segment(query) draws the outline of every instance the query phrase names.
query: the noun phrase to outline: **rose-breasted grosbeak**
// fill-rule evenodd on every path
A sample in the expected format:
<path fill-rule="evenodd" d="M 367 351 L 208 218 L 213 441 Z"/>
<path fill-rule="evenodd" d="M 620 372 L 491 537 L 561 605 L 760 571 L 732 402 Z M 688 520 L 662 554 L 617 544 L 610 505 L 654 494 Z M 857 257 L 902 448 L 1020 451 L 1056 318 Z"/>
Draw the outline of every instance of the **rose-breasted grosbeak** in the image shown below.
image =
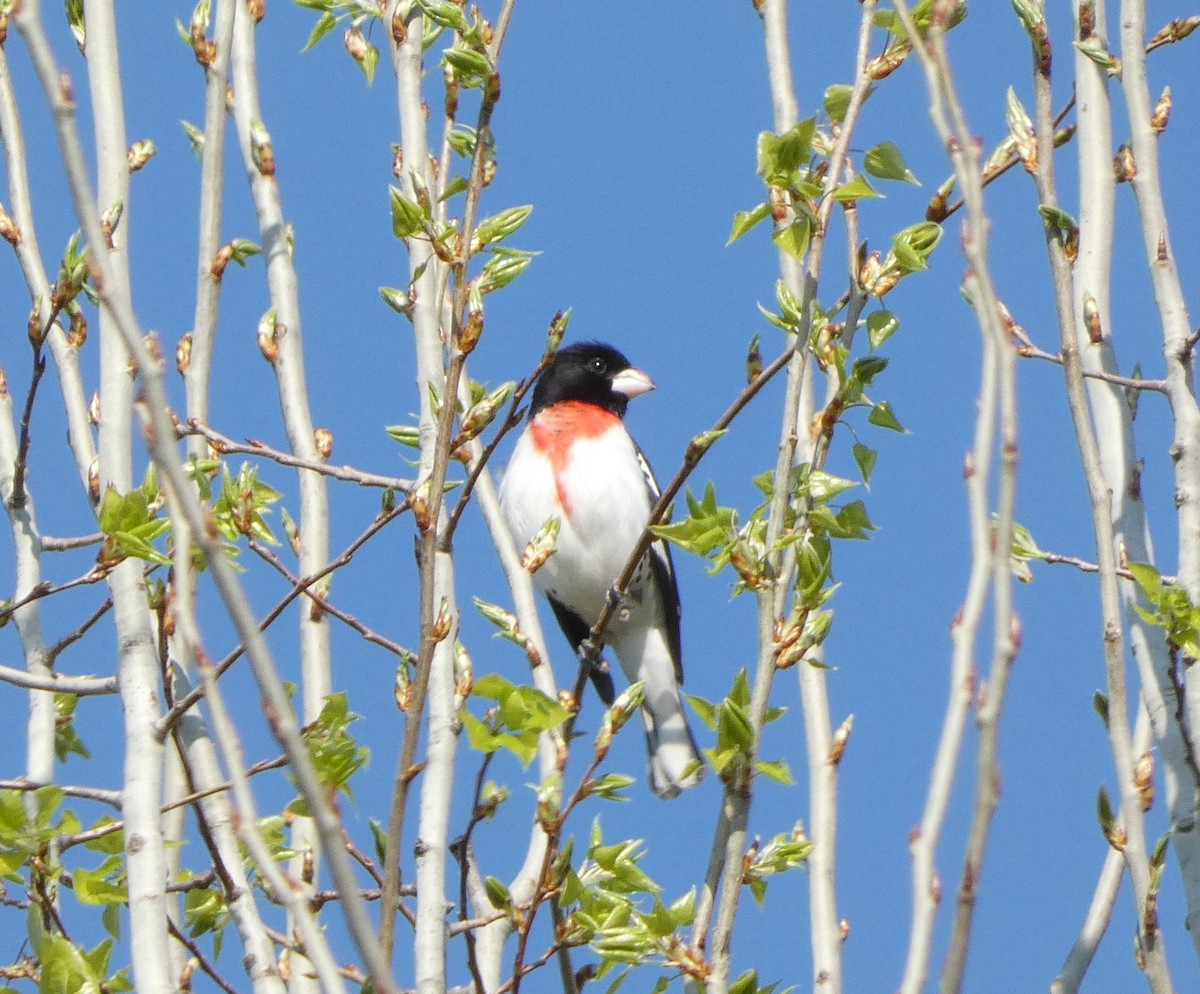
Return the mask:
<path fill-rule="evenodd" d="M 520 549 L 554 516 L 560 521 L 553 553 L 534 575 L 534 584 L 546 594 L 567 640 L 577 651 L 604 607 L 610 591 L 646 527 L 658 490 L 649 466 L 621 422 L 629 400 L 655 388 L 653 382 L 613 347 L 589 341 L 561 349 L 534 387 L 527 426 L 517 444 L 500 488 L 500 501 L 513 539 Z M 643 717 L 648 748 L 650 785 L 659 797 L 670 798 L 699 781 L 704 771 L 681 702 L 680 601 L 667 543 L 657 540 L 646 554 L 605 634 L 628 679 L 644 683 Z M 615 694 L 610 674 L 594 667 L 591 677 L 604 703 L 611 704 Z"/>

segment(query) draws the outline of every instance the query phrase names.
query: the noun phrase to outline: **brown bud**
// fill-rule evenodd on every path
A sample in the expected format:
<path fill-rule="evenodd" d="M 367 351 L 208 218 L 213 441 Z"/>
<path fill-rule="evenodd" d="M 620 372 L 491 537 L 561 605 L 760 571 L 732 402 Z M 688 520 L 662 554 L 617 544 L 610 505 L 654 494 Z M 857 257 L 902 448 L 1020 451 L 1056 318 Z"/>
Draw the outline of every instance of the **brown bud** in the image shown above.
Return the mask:
<path fill-rule="evenodd" d="M 327 461 L 332 453 L 333 443 L 333 436 L 331 430 L 324 428 L 316 428 L 314 431 L 314 443 L 318 453 L 321 457 L 323 461 Z"/>
<path fill-rule="evenodd" d="M 768 190 L 768 202 L 773 220 L 780 223 L 786 220 L 788 215 L 788 205 L 783 191 L 779 187 L 771 186 Z"/>
<path fill-rule="evenodd" d="M 195 59 L 201 67 L 206 69 L 210 67 L 216 56 L 216 44 L 206 37 L 202 24 L 193 22 L 190 33 L 191 43 Z"/>
<path fill-rule="evenodd" d="M 845 751 L 852 728 L 854 715 L 850 715 L 841 724 L 833 736 L 828 758 L 831 765 L 838 765 Z"/>
<path fill-rule="evenodd" d="M 76 349 L 81 348 L 87 340 L 87 322 L 81 308 L 73 302 L 68 307 L 70 323 L 67 339 L 69 345 Z"/>
<path fill-rule="evenodd" d="M 88 489 L 90 501 L 94 504 L 98 503 L 100 499 L 99 460 L 96 456 L 90 464 L 88 469 L 87 480 Z M 98 394 L 94 400 L 98 401 Z"/>
<path fill-rule="evenodd" d="M 1134 768 L 1134 783 L 1141 797 L 1143 812 L 1149 811 L 1152 805 L 1154 796 L 1153 777 L 1153 758 L 1151 752 L 1145 752 L 1138 760 Z"/>
<path fill-rule="evenodd" d="M 229 262 L 233 256 L 234 250 L 232 242 L 222 246 L 215 255 L 210 267 L 210 273 L 214 279 L 220 280 Z"/>
<path fill-rule="evenodd" d="M 1078 19 L 1079 29 L 1078 36 L 1080 41 L 1086 41 L 1095 31 L 1095 21 L 1094 0 L 1082 0 L 1078 6 Z"/>
<path fill-rule="evenodd" d="M 127 151 L 127 162 L 131 173 L 140 170 L 156 152 L 156 148 L 152 140 L 144 139 L 133 143 Z"/>
<path fill-rule="evenodd" d="M 1121 144 L 1114 161 L 1114 172 L 1117 183 L 1130 181 L 1137 176 L 1136 164 L 1131 147 L 1127 144 Z"/>
<path fill-rule="evenodd" d="M 346 49 L 355 62 L 362 63 L 367 55 L 368 45 L 361 27 L 353 22 L 344 32 L 343 41 Z"/>
<path fill-rule="evenodd" d="M 432 639 L 436 642 L 442 642 L 450 633 L 452 621 L 452 615 L 447 602 L 445 598 L 443 598 L 440 605 L 438 613 L 430 632 Z"/>
<path fill-rule="evenodd" d="M 89 405 L 89 421 L 94 426 L 99 427 L 101 423 L 101 406 L 100 393 L 95 391 Z"/>
<path fill-rule="evenodd" d="M 844 943 L 848 938 L 850 934 L 850 924 L 847 918 L 842 918 L 839 922 L 840 941 Z"/>
<path fill-rule="evenodd" d="M 247 4 L 247 8 L 255 24 L 260 24 L 265 17 L 265 0 L 248 0 Z"/>
<path fill-rule="evenodd" d="M 1163 91 L 1156 104 L 1150 120 L 1151 128 L 1157 133 L 1162 133 L 1168 125 L 1172 104 L 1171 88 L 1167 86 Z"/>
<path fill-rule="evenodd" d="M 1 237 L 15 247 L 21 242 L 21 234 L 19 229 L 13 220 L 4 210 L 0 205 L 0 237 Z"/>
<path fill-rule="evenodd" d="M 910 41 L 892 43 L 884 53 L 869 60 L 866 65 L 866 73 L 872 81 L 878 81 L 887 77 L 902 65 L 912 48 Z"/>
<path fill-rule="evenodd" d="M 270 133 L 260 121 L 251 121 L 249 131 L 252 159 L 258 172 L 265 177 L 275 176 L 276 167 Z"/>
<path fill-rule="evenodd" d="M 1083 319 L 1089 341 L 1093 344 L 1100 344 L 1103 340 L 1103 331 L 1099 307 L 1094 297 L 1085 291 L 1083 303 Z"/>
<path fill-rule="evenodd" d="M 404 5 L 397 3 L 391 19 L 391 32 L 393 41 L 397 46 L 403 45 L 407 38 L 408 32 L 408 28 L 403 16 Z"/>
<path fill-rule="evenodd" d="M 41 318 L 39 303 L 40 297 L 35 302 L 32 308 L 27 321 L 27 333 L 30 343 L 36 352 L 40 350 L 44 340 L 44 331 Z"/>
<path fill-rule="evenodd" d="M 175 354 L 176 368 L 180 375 L 185 375 L 190 365 L 190 361 L 193 341 L 191 333 L 188 333 L 182 336 L 176 347 Z"/>

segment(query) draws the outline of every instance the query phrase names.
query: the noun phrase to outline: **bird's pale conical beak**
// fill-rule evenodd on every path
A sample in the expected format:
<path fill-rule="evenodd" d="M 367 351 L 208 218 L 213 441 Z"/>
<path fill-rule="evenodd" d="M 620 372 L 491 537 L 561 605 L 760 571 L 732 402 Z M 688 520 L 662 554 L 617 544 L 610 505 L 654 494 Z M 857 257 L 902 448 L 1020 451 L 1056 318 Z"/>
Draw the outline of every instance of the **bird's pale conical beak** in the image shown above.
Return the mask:
<path fill-rule="evenodd" d="M 655 389 L 655 385 L 648 375 L 640 370 L 633 368 L 628 368 L 617 374 L 612 381 L 612 390 L 630 399 L 635 398 Z"/>

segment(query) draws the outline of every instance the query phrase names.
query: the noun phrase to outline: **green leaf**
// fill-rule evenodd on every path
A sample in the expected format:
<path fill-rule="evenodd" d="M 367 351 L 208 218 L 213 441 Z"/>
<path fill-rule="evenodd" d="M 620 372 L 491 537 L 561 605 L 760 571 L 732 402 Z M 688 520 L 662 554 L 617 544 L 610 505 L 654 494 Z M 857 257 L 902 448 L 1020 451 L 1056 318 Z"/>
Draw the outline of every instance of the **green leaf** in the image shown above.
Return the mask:
<path fill-rule="evenodd" d="M 1151 603 L 1156 605 L 1159 601 L 1163 587 L 1161 576 L 1157 569 L 1152 564 L 1136 562 L 1130 562 L 1128 568 L 1136 582 Z"/>
<path fill-rule="evenodd" d="M 925 221 L 905 228 L 893 238 L 893 245 L 886 265 L 894 263 L 905 274 L 927 269 L 927 260 L 941 239 L 943 229 L 937 223 Z"/>
<path fill-rule="evenodd" d="M 770 206 L 764 202 L 757 205 L 749 211 L 739 211 L 735 213 L 731 230 L 726 245 L 730 245 L 741 237 L 763 220 L 770 215 Z"/>
<path fill-rule="evenodd" d="M 812 227 L 810 219 L 805 215 L 799 215 L 796 220 L 786 227 L 777 229 L 772 233 L 772 239 L 778 248 L 795 258 L 802 259 L 809 243 Z"/>
<path fill-rule="evenodd" d="M 470 87 L 478 86 L 492 75 L 493 69 L 491 64 L 486 55 L 480 52 L 464 48 L 456 48 L 445 49 L 443 56 L 445 62 L 453 68 L 463 85 Z"/>
<path fill-rule="evenodd" d="M 869 484 L 870 478 L 877 460 L 877 451 L 859 443 L 855 443 L 852 447 L 853 456 L 861 474 L 864 484 Z"/>
<path fill-rule="evenodd" d="M 850 84 L 835 84 L 828 87 L 825 91 L 823 99 L 823 106 L 826 113 L 832 122 L 839 123 L 845 119 L 853 89 Z"/>
<path fill-rule="evenodd" d="M 319 17 L 310 34 L 302 52 L 306 52 L 310 50 L 336 27 L 337 19 L 328 9 Z"/>
<path fill-rule="evenodd" d="M 790 188 L 801 166 L 807 164 L 816 127 L 815 118 L 809 118 L 799 123 L 780 136 L 766 131 L 760 134 L 758 142 L 758 173 L 767 186 Z"/>
<path fill-rule="evenodd" d="M 524 205 L 507 209 L 497 214 L 480 221 L 475 230 L 475 236 L 482 246 L 502 240 L 519 229 L 534 209 L 532 205 Z"/>
<path fill-rule="evenodd" d="M 538 253 L 513 250 L 497 250 L 495 255 L 484 265 L 479 285 L 481 293 L 488 293 L 505 287 L 524 272 Z"/>
<path fill-rule="evenodd" d="M 366 80 L 368 86 L 372 85 L 379 59 L 380 54 L 378 48 L 369 41 L 363 51 L 361 60 L 355 60 Z"/>
<path fill-rule="evenodd" d="M 886 401 L 882 401 L 874 406 L 867 418 L 868 422 L 874 425 L 902 433 L 907 433 L 893 413 L 890 403 Z"/>
<path fill-rule="evenodd" d="M 868 337 L 869 347 L 872 352 L 878 349 L 899 328 L 899 321 L 891 312 L 884 310 L 870 312 L 865 321 Z"/>
<path fill-rule="evenodd" d="M 419 205 L 405 196 L 397 187 L 391 186 L 389 190 L 390 206 L 394 236 L 399 239 L 407 238 L 423 230 L 426 219 L 425 213 Z"/>
<path fill-rule="evenodd" d="M 864 167 L 869 174 L 877 178 L 900 181 L 920 186 L 919 182 L 907 167 L 904 159 L 897 145 L 890 141 L 885 141 L 870 148 L 866 153 L 863 161 Z"/>
<path fill-rule="evenodd" d="M 448 0 L 418 0 L 418 4 L 426 16 L 436 24 L 462 34 L 466 33 L 469 29 L 469 25 L 461 8 Z"/>
<path fill-rule="evenodd" d="M 76 896 L 81 903 L 91 905 L 122 904 L 128 901 L 125 886 L 111 878 L 113 869 L 120 866 L 120 857 L 113 857 L 114 867 L 103 864 L 97 871 L 78 867 L 73 873 L 73 881 Z"/>
<path fill-rule="evenodd" d="M 786 786 L 795 786 L 796 782 L 785 759 L 770 762 L 761 760 L 755 762 L 755 769 L 768 779 Z"/>
<path fill-rule="evenodd" d="M 832 198 L 838 202 L 856 201 L 861 199 L 882 198 L 882 194 L 874 190 L 864 176 L 858 174 L 850 181 L 836 188 L 832 194 Z"/>

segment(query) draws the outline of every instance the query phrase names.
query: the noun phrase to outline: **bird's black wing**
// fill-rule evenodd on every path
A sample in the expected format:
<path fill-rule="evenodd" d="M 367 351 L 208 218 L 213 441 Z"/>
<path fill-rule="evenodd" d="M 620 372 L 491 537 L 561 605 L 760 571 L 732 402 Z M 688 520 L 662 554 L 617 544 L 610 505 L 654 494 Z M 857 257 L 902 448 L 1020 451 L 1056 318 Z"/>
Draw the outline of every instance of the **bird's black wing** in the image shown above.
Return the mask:
<path fill-rule="evenodd" d="M 578 656 L 582 642 L 588 637 L 590 630 L 589 624 L 583 621 L 576 613 L 548 594 L 547 598 L 566 638 Z M 601 660 L 589 666 L 589 676 L 599 696 L 606 707 L 613 704 L 615 697 L 615 688 L 611 674 L 606 664 Z"/>

